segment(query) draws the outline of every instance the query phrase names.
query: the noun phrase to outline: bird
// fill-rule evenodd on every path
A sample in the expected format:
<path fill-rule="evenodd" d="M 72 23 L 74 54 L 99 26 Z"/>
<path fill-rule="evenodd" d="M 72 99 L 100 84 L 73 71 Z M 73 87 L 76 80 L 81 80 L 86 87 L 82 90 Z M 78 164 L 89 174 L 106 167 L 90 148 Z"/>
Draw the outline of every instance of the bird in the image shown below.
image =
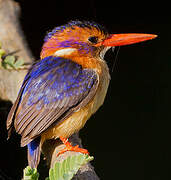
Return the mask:
<path fill-rule="evenodd" d="M 157 36 L 153 34 L 135 33 L 109 34 L 105 27 L 92 21 L 85 21 L 73 20 L 63 25 L 56 27 L 45 36 L 44 41 L 40 55 L 40 60 L 33 63 L 25 77 L 15 102 L 12 107 L 8 115 L 6 124 L 8 132 L 8 138 L 10 138 L 12 132 L 15 131 L 21 135 L 21 147 L 27 146 L 28 152 L 28 164 L 33 168 L 37 168 L 40 160 L 41 148 L 45 141 L 51 139 L 59 139 L 65 144 L 65 148 L 58 153 L 61 154 L 67 151 L 74 151 L 86 154 L 88 154 L 88 150 L 76 146 L 72 146 L 68 139 L 73 134 L 79 131 L 84 126 L 86 122 L 99 108 L 103 103 L 106 95 L 110 80 L 110 75 L 107 63 L 104 59 L 105 53 L 112 47 L 132 44 L 152 39 Z"/>

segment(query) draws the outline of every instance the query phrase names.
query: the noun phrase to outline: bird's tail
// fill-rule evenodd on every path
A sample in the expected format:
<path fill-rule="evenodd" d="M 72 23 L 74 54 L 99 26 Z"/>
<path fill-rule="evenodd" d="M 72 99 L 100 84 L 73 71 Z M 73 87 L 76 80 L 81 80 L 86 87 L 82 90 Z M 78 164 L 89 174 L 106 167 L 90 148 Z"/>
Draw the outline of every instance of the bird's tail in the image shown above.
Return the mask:
<path fill-rule="evenodd" d="M 41 154 L 40 149 L 40 137 L 37 138 L 32 141 L 27 145 L 28 149 L 28 154 L 27 152 L 28 160 L 28 165 L 33 168 L 37 168 L 38 165 L 40 160 L 40 152 Z"/>

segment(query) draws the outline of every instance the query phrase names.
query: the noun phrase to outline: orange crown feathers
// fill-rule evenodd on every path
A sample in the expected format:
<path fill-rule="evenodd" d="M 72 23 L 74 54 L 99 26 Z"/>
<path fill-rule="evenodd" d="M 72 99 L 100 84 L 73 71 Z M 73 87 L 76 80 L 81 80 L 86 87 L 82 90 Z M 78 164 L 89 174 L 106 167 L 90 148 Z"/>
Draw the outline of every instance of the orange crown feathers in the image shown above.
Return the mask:
<path fill-rule="evenodd" d="M 108 34 L 104 27 L 101 26 L 93 22 L 85 21 L 72 21 L 68 23 L 68 24 L 54 28 L 51 32 L 49 32 L 45 38 L 45 42 L 42 48 L 41 55 L 41 59 L 54 54 L 57 50 L 62 49 L 68 47 L 73 47 L 81 50 L 81 47 L 84 46 L 84 47 L 87 46 L 87 50 L 90 48 L 86 42 L 87 42 L 87 38 L 91 36 L 94 37 L 101 37 L 101 39 L 105 39 L 106 35 Z"/>

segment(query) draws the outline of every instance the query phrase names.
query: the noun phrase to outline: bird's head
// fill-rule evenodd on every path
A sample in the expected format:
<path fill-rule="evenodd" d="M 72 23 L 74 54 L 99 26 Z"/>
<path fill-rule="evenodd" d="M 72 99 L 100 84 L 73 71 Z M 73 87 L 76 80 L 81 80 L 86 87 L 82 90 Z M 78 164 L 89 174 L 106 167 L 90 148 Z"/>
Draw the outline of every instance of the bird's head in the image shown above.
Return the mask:
<path fill-rule="evenodd" d="M 102 59 L 105 53 L 110 47 L 126 45 L 136 43 L 147 40 L 152 39 L 156 37 L 156 35 L 148 34 L 135 33 L 123 34 L 109 34 L 105 29 L 105 28 L 93 22 L 85 21 L 70 21 L 68 24 L 54 28 L 51 32 L 49 32 L 45 38 L 43 47 L 41 53 L 41 59 L 42 59 L 48 56 L 55 56 L 73 59 L 73 58 L 78 59 L 74 61 L 82 60 L 79 63 L 83 65 L 86 62 L 81 62 L 84 61 L 81 57 L 92 58 L 98 58 Z"/>

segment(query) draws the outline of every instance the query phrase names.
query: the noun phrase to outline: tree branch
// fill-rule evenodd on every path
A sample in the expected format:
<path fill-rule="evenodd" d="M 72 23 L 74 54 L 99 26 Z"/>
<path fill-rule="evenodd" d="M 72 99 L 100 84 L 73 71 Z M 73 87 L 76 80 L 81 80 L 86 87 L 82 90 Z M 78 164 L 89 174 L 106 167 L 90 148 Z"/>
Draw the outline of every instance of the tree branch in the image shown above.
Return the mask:
<path fill-rule="evenodd" d="M 11 0 L 0 0 L 0 41 L 2 44 L 3 49 L 5 49 L 7 53 L 13 52 L 17 50 L 20 50 L 15 54 L 18 56 L 23 58 L 25 62 L 31 62 L 33 58 L 25 40 L 21 28 L 19 24 L 19 15 L 20 9 L 18 3 L 14 2 Z M 27 72 L 27 70 L 20 70 L 16 71 L 16 70 L 11 71 L 0 68 L 0 99 L 5 100 L 9 100 L 13 102 L 13 104 L 16 98 L 20 87 L 25 75 Z"/>
<path fill-rule="evenodd" d="M 11 0 L 0 0 L 0 42 L 2 42 L 3 49 L 10 53 L 17 50 L 21 50 L 15 54 L 23 58 L 25 62 L 32 62 L 33 58 L 31 53 L 28 47 L 21 29 L 19 22 L 19 15 L 20 9 L 18 3 Z M 26 69 L 16 70 L 7 70 L 0 67 L 0 100 L 8 100 L 14 103 L 15 100 L 22 82 L 27 71 Z M 60 161 L 73 154 L 76 154 L 73 152 L 66 152 L 58 157 L 56 156 L 59 150 L 65 146 L 57 140 L 50 140 L 45 143 L 42 148 L 44 152 L 45 157 L 51 168 L 55 162 Z M 95 172 L 93 167 L 89 163 L 80 168 L 80 169 L 76 175 L 73 179 L 76 180 L 99 180 Z M 70 141 L 73 145 L 78 144 L 82 147 L 81 142 L 77 134 L 70 137 Z"/>
<path fill-rule="evenodd" d="M 75 155 L 80 153 L 78 152 L 71 152 L 69 151 L 64 153 L 57 157 L 58 152 L 65 147 L 65 145 L 60 143 L 60 141 L 58 140 L 50 140 L 45 142 L 42 148 L 45 158 L 47 162 L 48 166 L 53 167 L 56 162 L 59 162 L 65 159 L 69 156 Z M 87 163 L 79 169 L 79 170 L 73 179 L 74 180 L 99 180 L 99 179 L 94 170 L 94 167 L 89 163 Z M 81 143 L 81 139 L 79 137 L 78 132 L 77 134 L 73 134 L 69 139 L 69 142 L 72 142 L 72 145 L 78 145 L 81 147 L 83 147 Z"/>
<path fill-rule="evenodd" d="M 18 50 L 20 51 L 16 53 L 16 55 L 24 58 L 25 62 L 31 62 L 33 59 L 33 57 L 24 37 L 19 21 L 20 9 L 19 4 L 11 0 L 0 0 L 0 40 L 4 49 L 9 52 L 12 52 Z"/>

